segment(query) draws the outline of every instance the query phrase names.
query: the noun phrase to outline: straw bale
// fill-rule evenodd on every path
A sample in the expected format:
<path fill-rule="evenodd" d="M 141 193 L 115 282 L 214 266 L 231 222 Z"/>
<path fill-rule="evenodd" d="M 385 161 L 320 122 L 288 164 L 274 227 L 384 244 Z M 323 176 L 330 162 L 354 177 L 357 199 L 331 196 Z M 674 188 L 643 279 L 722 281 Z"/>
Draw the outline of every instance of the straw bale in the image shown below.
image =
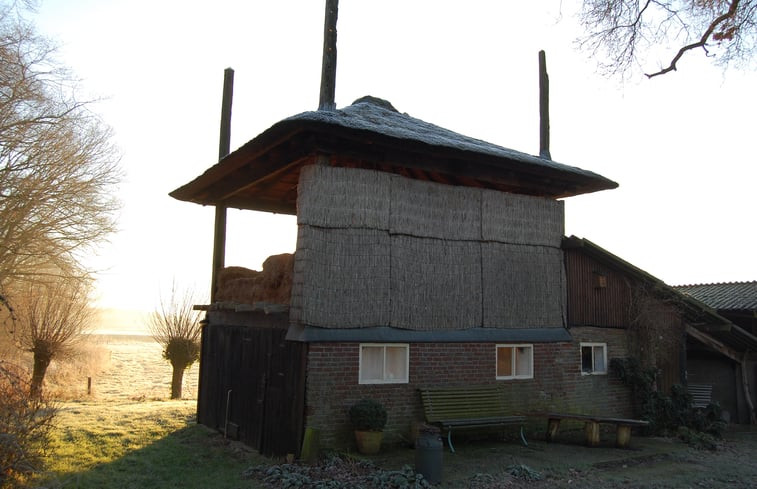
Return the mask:
<path fill-rule="evenodd" d="M 451 241 L 417 238 L 394 234 L 391 238 L 392 252 L 391 288 L 392 294 L 391 325 L 400 328 L 419 330 L 448 329 L 462 329 L 481 325 L 481 258 L 480 243 L 469 241 Z"/>
<path fill-rule="evenodd" d="M 393 176 L 391 183 L 391 203 L 390 232 L 394 234 L 404 234 L 416 236 L 455 240 L 479 240 L 481 236 L 481 191 L 475 188 L 459 187 L 415 180 L 399 176 Z"/>
<path fill-rule="evenodd" d="M 298 187 L 297 214 L 298 224 L 337 228 L 359 228 L 388 229 L 390 201 L 389 196 L 390 174 L 382 172 L 368 170 L 310 165 L 302 169 Z"/>
<path fill-rule="evenodd" d="M 368 229 L 325 229 L 302 225 L 299 232 L 295 284 L 302 292 L 295 297 L 296 302 L 293 306 L 296 320 L 309 325 L 334 328 L 351 328 L 387 325 L 389 321 L 389 277 L 390 273 L 389 238 L 388 232 Z"/>
<path fill-rule="evenodd" d="M 265 302 L 279 304 L 289 304 L 291 295 L 294 259 L 292 254 L 285 253 L 268 257 L 264 262 L 262 272 L 252 270 L 241 267 L 227 267 L 220 272 L 217 281 L 216 302 L 232 302 L 246 304 L 252 304 L 256 302 Z"/>
<path fill-rule="evenodd" d="M 556 327 L 563 326 L 563 311 L 565 283 L 561 250 L 549 247 L 516 245 L 497 243 L 483 243 L 482 250 L 484 267 L 483 272 L 483 293 L 484 327 L 507 328 Z"/>
<path fill-rule="evenodd" d="M 240 279 L 254 279 L 262 272 L 238 266 L 224 267 L 218 274 L 217 279 L 217 286 L 219 290 L 225 289 L 228 286 L 229 282 Z"/>
<path fill-rule="evenodd" d="M 482 193 L 482 236 L 485 241 L 495 241 L 503 243 L 530 244 L 559 247 L 564 233 L 564 202 L 545 198 L 512 194 L 485 189 Z"/>

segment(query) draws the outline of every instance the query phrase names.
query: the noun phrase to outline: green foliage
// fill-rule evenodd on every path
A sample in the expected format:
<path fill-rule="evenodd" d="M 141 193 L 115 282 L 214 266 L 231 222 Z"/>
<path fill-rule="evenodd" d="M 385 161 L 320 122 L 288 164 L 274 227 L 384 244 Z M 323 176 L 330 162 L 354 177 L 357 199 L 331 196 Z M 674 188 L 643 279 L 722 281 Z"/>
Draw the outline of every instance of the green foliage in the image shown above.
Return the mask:
<path fill-rule="evenodd" d="M 516 478 L 527 481 L 534 481 L 541 480 L 542 477 L 540 473 L 523 464 L 509 466 L 505 469 L 507 473 Z"/>
<path fill-rule="evenodd" d="M 270 465 L 262 465 L 249 468 L 244 473 L 242 477 L 261 480 L 269 486 L 285 489 L 426 489 L 433 487 L 422 476 L 406 465 L 400 470 L 381 470 L 369 461 L 356 460 L 346 456 L 331 456 L 318 465 L 292 464 Z"/>
<path fill-rule="evenodd" d="M 725 423 L 722 419 L 722 411 L 717 403 L 712 403 L 704 409 L 696 409 L 692 407 L 692 399 L 685 387 L 678 384 L 672 386 L 670 396 L 666 395 L 656 389 L 657 370 L 653 368 L 643 368 L 636 359 L 632 358 L 611 360 L 610 367 L 622 382 L 630 387 L 636 404 L 635 408 L 639 417 L 649 422 L 647 433 L 657 435 L 665 435 L 673 433 L 680 433 L 680 428 L 685 428 L 687 433 L 697 433 L 719 438 L 725 427 Z M 692 440 L 697 437 L 685 436 L 683 441 Z"/>
<path fill-rule="evenodd" d="M 717 440 L 713 435 L 695 430 L 690 429 L 684 426 L 680 426 L 677 431 L 677 435 L 679 439 L 692 446 L 699 449 L 705 449 L 713 451 L 717 449 Z"/>
<path fill-rule="evenodd" d="M 351 422 L 355 430 L 362 431 L 382 431 L 386 424 L 387 420 L 387 412 L 383 405 L 377 401 L 370 399 L 363 399 L 351 406 L 349 412 Z"/>

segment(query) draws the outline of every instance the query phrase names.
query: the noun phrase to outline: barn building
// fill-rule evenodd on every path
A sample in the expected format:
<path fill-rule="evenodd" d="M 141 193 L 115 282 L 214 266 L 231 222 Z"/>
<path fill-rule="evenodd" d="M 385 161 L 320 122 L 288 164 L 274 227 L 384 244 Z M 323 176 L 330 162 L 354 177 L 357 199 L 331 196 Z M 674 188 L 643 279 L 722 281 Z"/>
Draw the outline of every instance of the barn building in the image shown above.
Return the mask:
<path fill-rule="evenodd" d="M 357 400 L 368 397 L 380 400 L 388 409 L 387 441 L 409 440 L 412 424 L 423 419 L 419 387 L 502 384 L 513 413 L 557 410 L 630 417 L 634 412 L 629 390 L 607 372 L 611 359 L 646 355 L 648 362 L 658 362 L 667 385 L 685 380 L 685 327 L 718 324 L 722 320 L 649 275 L 585 240 L 564 237 L 563 198 L 617 187 L 616 183 L 595 173 L 473 139 L 401 113 L 385 100 L 366 96 L 341 109 L 300 113 L 276 124 L 170 195 L 194 203 L 297 215 L 298 234 L 295 254 L 271 257 L 259 273 L 231 267 L 219 273 L 203 334 L 198 421 L 242 440 L 266 454 L 298 453 L 305 428 L 318 429 L 323 447 L 349 447 L 353 442 L 346 410 Z M 649 343 L 650 328 L 664 329 L 666 341 Z"/>

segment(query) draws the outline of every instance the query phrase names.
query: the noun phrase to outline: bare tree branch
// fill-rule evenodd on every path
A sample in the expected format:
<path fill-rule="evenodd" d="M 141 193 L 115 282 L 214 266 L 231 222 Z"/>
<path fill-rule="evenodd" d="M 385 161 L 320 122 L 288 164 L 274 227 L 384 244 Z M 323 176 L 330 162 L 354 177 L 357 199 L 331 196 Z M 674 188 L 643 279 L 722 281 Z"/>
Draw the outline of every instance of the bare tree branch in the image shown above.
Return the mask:
<path fill-rule="evenodd" d="M 34 2 L 0 4 L 0 290 L 9 305 L 14 299 L 7 289 L 12 283 L 20 281 L 32 282 L 58 274 L 78 279 L 89 273 L 82 265 L 86 255 L 115 230 L 115 213 L 119 207 L 115 189 L 121 178 L 117 152 L 111 142 L 111 130 L 89 110 L 90 103 L 76 100 L 75 85 L 65 69 L 54 62 L 54 48 L 49 41 L 35 33 L 33 27 L 24 21 L 21 10 Z"/>
<path fill-rule="evenodd" d="M 685 53 L 687 51 L 701 47 L 707 52 L 706 45 L 710 38 L 718 27 L 725 22 L 735 16 L 739 4 L 739 0 L 733 0 L 728 11 L 715 19 L 707 28 L 699 41 L 687 45 L 682 47 L 673 58 L 668 67 L 651 74 L 646 74 L 647 78 L 651 78 L 657 76 L 676 70 L 677 63 Z"/>
<path fill-rule="evenodd" d="M 580 18 L 587 32 L 580 45 L 599 59 L 600 67 L 611 74 L 627 74 L 658 56 L 666 58 L 665 51 L 671 50 L 669 59 L 660 70 L 652 72 L 641 70 L 649 79 L 676 70 L 684 54 L 701 47 L 705 55 L 724 65 L 751 61 L 757 48 L 757 0 L 648 0 L 641 2 L 637 0 L 584 0 Z"/>

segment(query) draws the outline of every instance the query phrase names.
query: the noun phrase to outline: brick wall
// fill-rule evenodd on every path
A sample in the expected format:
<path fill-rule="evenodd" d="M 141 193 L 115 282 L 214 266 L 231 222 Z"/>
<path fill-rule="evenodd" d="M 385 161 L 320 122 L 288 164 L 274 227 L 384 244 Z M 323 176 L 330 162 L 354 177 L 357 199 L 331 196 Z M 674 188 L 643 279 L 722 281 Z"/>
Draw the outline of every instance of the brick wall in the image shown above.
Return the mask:
<path fill-rule="evenodd" d="M 533 344 L 534 362 L 534 379 L 495 380 L 496 358 L 495 343 L 410 343 L 409 384 L 359 385 L 359 343 L 319 343 L 310 345 L 308 355 L 306 405 L 306 425 L 321 430 L 321 443 L 323 447 L 346 448 L 354 446 L 352 431 L 348 417 L 349 406 L 362 398 L 373 398 L 381 401 L 388 409 L 388 422 L 385 432 L 385 441 L 390 442 L 411 441 L 410 430 L 413 422 L 424 419 L 417 389 L 422 387 L 504 383 L 507 387 L 508 398 L 513 414 L 553 410 L 631 417 L 632 413 L 628 391 L 611 375 L 581 375 L 579 342 L 583 341 L 606 342 L 608 346 L 608 359 L 627 356 L 624 329 L 572 328 L 573 342 Z M 532 429 L 544 429 L 541 422 Z"/>

